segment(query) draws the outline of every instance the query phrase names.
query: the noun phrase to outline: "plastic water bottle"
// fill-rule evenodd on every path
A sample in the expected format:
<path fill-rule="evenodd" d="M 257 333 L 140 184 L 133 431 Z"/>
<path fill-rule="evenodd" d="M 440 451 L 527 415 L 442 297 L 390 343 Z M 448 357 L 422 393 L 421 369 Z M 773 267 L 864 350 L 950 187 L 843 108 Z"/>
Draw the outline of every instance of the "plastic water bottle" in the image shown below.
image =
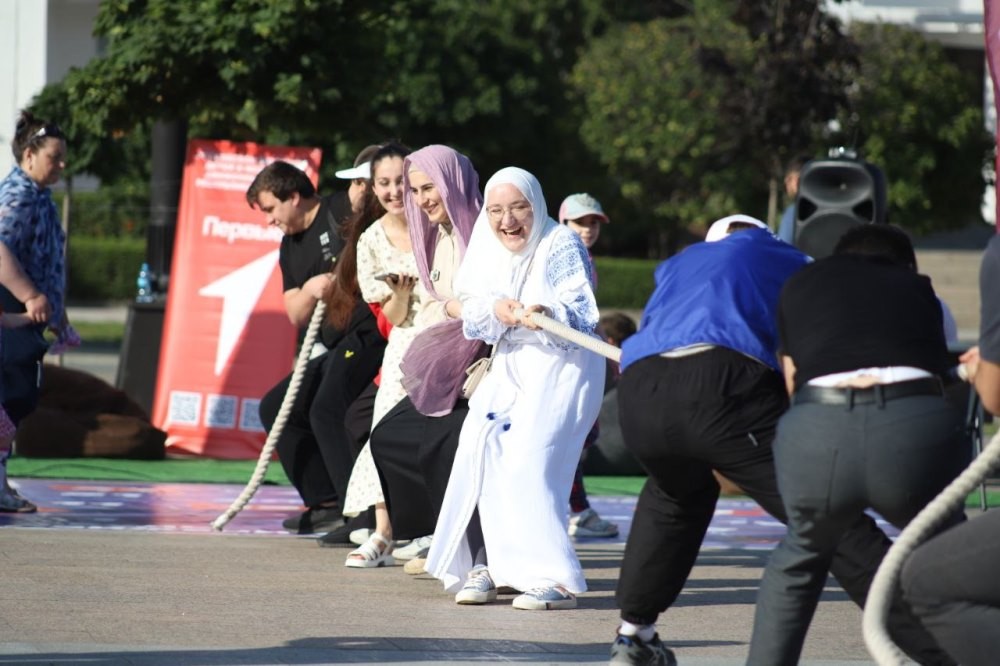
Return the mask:
<path fill-rule="evenodd" d="M 149 303 L 154 301 L 154 296 L 152 290 L 152 286 L 149 266 L 147 262 L 142 262 L 136 282 L 137 286 L 137 292 L 136 301 L 142 303 Z"/>

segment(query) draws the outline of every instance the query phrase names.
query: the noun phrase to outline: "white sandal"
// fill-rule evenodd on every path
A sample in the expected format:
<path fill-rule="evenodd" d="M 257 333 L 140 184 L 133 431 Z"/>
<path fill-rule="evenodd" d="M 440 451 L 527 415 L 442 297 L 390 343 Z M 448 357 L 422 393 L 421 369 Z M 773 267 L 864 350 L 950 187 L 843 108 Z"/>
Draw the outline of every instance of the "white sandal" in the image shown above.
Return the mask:
<path fill-rule="evenodd" d="M 395 560 L 391 553 L 395 543 L 387 539 L 377 532 L 372 532 L 367 541 L 349 554 L 345 562 L 345 566 L 353 568 L 374 568 L 395 565 Z"/>

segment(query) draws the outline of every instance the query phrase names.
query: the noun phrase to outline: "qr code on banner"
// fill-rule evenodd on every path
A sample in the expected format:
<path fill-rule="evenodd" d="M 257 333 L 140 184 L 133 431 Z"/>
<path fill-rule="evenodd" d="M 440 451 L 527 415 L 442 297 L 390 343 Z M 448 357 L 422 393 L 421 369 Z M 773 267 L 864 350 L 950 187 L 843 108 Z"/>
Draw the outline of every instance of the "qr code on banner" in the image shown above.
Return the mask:
<path fill-rule="evenodd" d="M 236 424 L 236 415 L 238 400 L 236 396 L 216 395 L 211 394 L 206 397 L 205 426 L 211 428 L 234 428 Z"/>
<path fill-rule="evenodd" d="M 259 409 L 260 399 L 246 398 L 242 400 L 239 429 L 243 431 L 256 432 L 264 432 L 265 430 L 259 416 Z"/>
<path fill-rule="evenodd" d="M 168 423 L 180 425 L 196 426 L 199 421 L 201 405 L 201 393 L 178 391 L 171 391 L 170 395 L 168 413 Z"/>

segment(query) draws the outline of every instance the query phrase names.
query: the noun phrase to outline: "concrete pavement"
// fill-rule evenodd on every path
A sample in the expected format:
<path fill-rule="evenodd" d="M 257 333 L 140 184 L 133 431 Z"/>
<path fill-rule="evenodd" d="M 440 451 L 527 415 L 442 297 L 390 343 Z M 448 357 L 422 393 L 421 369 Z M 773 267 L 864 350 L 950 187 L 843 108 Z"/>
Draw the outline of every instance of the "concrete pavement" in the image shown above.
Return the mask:
<path fill-rule="evenodd" d="M 347 549 L 318 548 L 309 538 L 210 534 L 163 534 L 134 531 L 5 528 L 0 535 L 0 664 L 190 665 L 383 663 L 387 664 L 512 662 L 527 664 L 605 663 L 617 621 L 613 592 L 623 547 L 591 542 L 577 546 L 591 590 L 581 596 L 578 610 L 541 612 L 519 611 L 509 606 L 510 595 L 481 607 L 458 606 L 430 576 L 406 576 L 399 567 L 359 571 L 342 566 Z M 767 552 L 731 549 L 703 551 L 679 603 L 660 619 L 661 636 L 676 650 L 680 664 L 691 666 L 732 666 L 743 663 L 751 630 L 754 600 Z M 831 581 L 813 622 L 802 663 L 814 666 L 872 664 L 861 639 L 861 613 Z"/>

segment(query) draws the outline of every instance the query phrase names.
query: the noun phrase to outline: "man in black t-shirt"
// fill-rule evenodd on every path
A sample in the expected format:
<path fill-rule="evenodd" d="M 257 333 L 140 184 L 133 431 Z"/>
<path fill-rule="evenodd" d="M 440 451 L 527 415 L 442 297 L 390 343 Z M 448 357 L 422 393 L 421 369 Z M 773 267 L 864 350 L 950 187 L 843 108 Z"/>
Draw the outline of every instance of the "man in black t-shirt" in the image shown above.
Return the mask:
<path fill-rule="evenodd" d="M 302 498 L 306 511 L 283 522 L 286 528 L 302 535 L 345 528 L 337 498 L 345 491 L 353 458 L 349 443 L 340 434 L 344 429 L 323 421 L 329 412 L 343 413 L 376 374 L 384 345 L 371 311 L 359 306 L 345 331 L 324 326 L 303 376 L 298 392 L 276 445 L 277 454 L 286 473 Z M 278 227 L 285 235 L 280 246 L 279 265 L 282 273 L 285 307 L 291 322 L 301 330 L 308 325 L 317 303 L 326 298 L 333 284 L 332 266 L 343 247 L 340 226 L 352 213 L 352 201 L 346 192 L 320 198 L 305 173 L 288 163 L 277 161 L 261 170 L 246 193 L 248 203 L 266 213 L 268 224 Z M 266 429 L 271 430 L 290 382 L 290 375 L 267 393 L 260 402 L 260 418 Z M 370 426 L 370 422 L 353 424 L 347 430 L 365 437 Z M 362 409 L 359 420 L 366 416 Z"/>
<path fill-rule="evenodd" d="M 961 415 L 943 395 L 942 379 L 951 364 L 944 337 L 941 309 L 929 279 L 916 273 L 913 248 L 904 232 L 888 225 L 863 225 L 846 233 L 831 256 L 815 262 L 791 277 L 782 290 L 778 312 L 779 352 L 792 405 L 779 421 L 773 448 L 778 486 L 788 518 L 788 532 L 769 559 L 758 597 L 748 665 L 773 666 L 797 663 L 813 612 L 827 578 L 830 562 L 846 528 L 870 507 L 901 529 L 967 465 L 969 454 Z M 911 656 L 923 665 L 955 663 L 931 642 Z M 893 611 L 907 617 L 909 612 L 898 599 Z"/>
<path fill-rule="evenodd" d="M 978 517 L 942 533 L 916 549 L 902 571 L 901 581 L 905 596 L 920 619 L 947 652 L 964 666 L 983 666 L 995 664 L 1000 653 L 1000 576 L 995 575 L 1000 556 L 1000 510 L 993 509 Z M 980 277 L 981 321 L 979 344 L 961 357 L 969 380 L 978 392 L 985 408 L 993 414 L 1000 414 L 1000 288 L 1000 235 L 990 241 L 983 256 Z"/>

